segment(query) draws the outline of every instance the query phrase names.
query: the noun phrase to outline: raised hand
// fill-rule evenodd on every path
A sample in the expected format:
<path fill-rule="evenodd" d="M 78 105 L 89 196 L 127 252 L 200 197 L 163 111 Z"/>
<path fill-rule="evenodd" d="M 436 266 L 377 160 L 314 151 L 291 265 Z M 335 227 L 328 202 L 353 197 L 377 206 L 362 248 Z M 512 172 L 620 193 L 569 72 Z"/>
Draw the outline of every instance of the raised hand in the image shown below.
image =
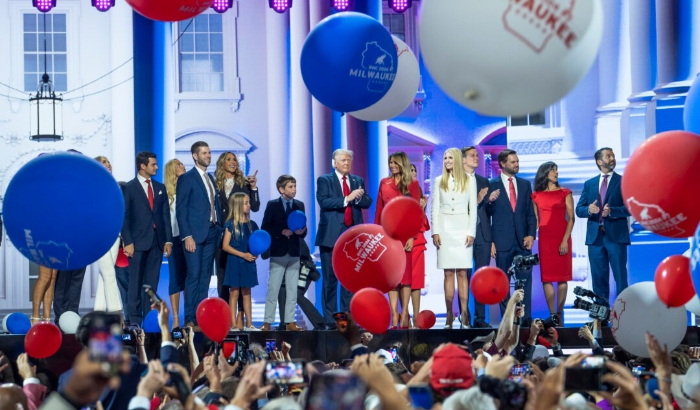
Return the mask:
<path fill-rule="evenodd" d="M 588 210 L 591 215 L 597 214 L 600 212 L 600 208 L 597 205 L 597 200 L 596 201 L 595 199 L 593 203 L 589 205 Z"/>
<path fill-rule="evenodd" d="M 500 193 L 500 189 L 496 189 L 490 194 L 489 198 L 489 202 L 494 202 L 499 197 Z"/>

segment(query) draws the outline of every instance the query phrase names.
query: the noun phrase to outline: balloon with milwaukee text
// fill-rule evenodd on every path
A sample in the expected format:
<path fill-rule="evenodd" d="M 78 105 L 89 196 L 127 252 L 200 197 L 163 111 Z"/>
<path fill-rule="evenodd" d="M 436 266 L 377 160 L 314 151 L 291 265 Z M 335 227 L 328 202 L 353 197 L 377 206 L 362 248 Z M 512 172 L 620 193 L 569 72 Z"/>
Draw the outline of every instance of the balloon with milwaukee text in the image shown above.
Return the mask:
<path fill-rule="evenodd" d="M 683 306 L 691 300 L 696 294 L 691 276 L 689 258 L 682 255 L 673 255 L 664 259 L 657 267 L 654 280 L 658 297 L 667 307 L 679 307 Z"/>
<path fill-rule="evenodd" d="M 420 80 L 420 72 L 418 62 L 415 55 L 407 45 L 396 36 L 392 36 L 394 42 L 396 47 L 398 59 L 398 67 L 395 79 L 389 90 L 384 97 L 374 104 L 361 110 L 348 113 L 356 118 L 367 121 L 380 121 L 390 119 L 395 117 L 402 113 L 415 100 Z"/>
<path fill-rule="evenodd" d="M 382 334 L 386 332 L 390 324 L 391 316 L 390 306 L 384 294 L 376 289 L 366 288 L 358 291 L 352 298 L 350 304 L 350 311 L 355 322 L 361 327 L 373 334 Z"/>
<path fill-rule="evenodd" d="M 127 3 L 138 13 L 147 18 L 154 20 L 168 22 L 175 22 L 193 18 L 211 7 L 214 0 L 126 0 Z"/>
<path fill-rule="evenodd" d="M 409 239 L 415 237 L 420 231 L 423 225 L 424 220 L 423 218 L 424 212 L 418 201 L 413 198 L 405 196 L 399 196 L 389 201 L 384 208 L 380 216 L 381 224 L 388 235 L 393 238 L 404 242 Z"/>
<path fill-rule="evenodd" d="M 485 304 L 497 304 L 504 300 L 508 294 L 509 288 L 509 281 L 505 273 L 497 267 L 485 266 L 476 270 L 472 276 L 470 283 L 470 287 L 476 301 Z"/>
<path fill-rule="evenodd" d="M 695 164 L 700 156 L 700 135 L 685 131 L 666 131 L 651 137 L 640 144 L 632 154 L 624 170 L 621 187 L 626 207 L 638 222 L 647 229 L 659 235 L 676 238 L 686 238 L 691 236 L 700 222 L 700 207 L 695 193 L 700 192 L 700 179 L 692 177 L 696 170 Z"/>
<path fill-rule="evenodd" d="M 406 259 L 406 253 L 400 241 L 390 238 L 381 225 L 369 224 L 362 224 L 351 227 L 342 234 L 335 243 L 332 254 L 332 265 L 336 275 L 341 284 L 348 290 L 353 293 L 368 287 L 377 289 L 383 293 L 393 290 L 400 282 L 405 269 Z"/>
<path fill-rule="evenodd" d="M 687 327 L 686 308 L 668 308 L 659 298 L 656 291 L 654 282 L 649 281 L 634 284 L 628 287 L 620 293 L 615 301 L 610 314 L 610 328 L 615 339 L 622 348 L 635 355 L 642 357 L 650 357 L 645 340 L 645 335 L 649 333 L 656 337 L 661 346 L 667 345 L 669 353 L 679 345 L 686 333 Z"/>
<path fill-rule="evenodd" d="M 543 110 L 569 93 L 589 70 L 596 58 L 603 31 L 603 8 L 600 0 L 525 0 L 519 1 L 503 0 L 473 1 L 457 0 L 423 0 L 421 5 L 420 26 L 420 51 L 430 75 L 445 93 L 461 104 L 482 114 L 498 116 L 522 115 Z"/>
<path fill-rule="evenodd" d="M 97 260 L 109 251 L 120 233 L 124 217 L 124 202 L 121 188 L 106 168 L 92 158 L 78 153 L 59 152 L 40 156 L 28 162 L 18 170 L 9 182 L 3 203 L 3 219 L 6 231 L 12 243 L 25 257 L 39 265 L 58 270 L 68 270 L 84 268 Z M 51 207 L 46 204 L 46 198 L 52 198 Z"/>
<path fill-rule="evenodd" d="M 327 17 L 317 24 L 306 38 L 301 53 L 300 61 L 302 78 L 311 94 L 321 103 L 334 110 L 342 112 L 349 112 L 364 109 L 376 103 L 384 97 L 391 87 L 397 72 L 397 51 L 389 31 L 377 20 L 363 13 L 351 12 L 340 12 Z"/>

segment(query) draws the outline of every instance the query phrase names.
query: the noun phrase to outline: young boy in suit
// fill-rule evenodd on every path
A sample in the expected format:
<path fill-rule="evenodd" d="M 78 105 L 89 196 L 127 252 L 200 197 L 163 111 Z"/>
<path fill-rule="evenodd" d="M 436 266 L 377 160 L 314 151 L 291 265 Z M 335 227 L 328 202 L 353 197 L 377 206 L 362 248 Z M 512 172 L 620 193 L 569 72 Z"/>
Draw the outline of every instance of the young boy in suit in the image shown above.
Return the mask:
<path fill-rule="evenodd" d="M 290 175 L 283 175 L 278 178 L 276 185 L 280 194 L 279 198 L 271 200 L 267 203 L 261 228 L 270 234 L 271 238 L 270 250 L 262 256 L 270 259 L 270 269 L 266 299 L 264 322 L 260 330 L 268 331 L 274 319 L 278 296 L 282 281 L 284 280 L 287 292 L 285 306 L 286 330 L 295 331 L 303 330 L 294 321 L 297 302 L 297 288 L 300 266 L 300 243 L 307 234 L 307 227 L 291 231 L 287 225 L 288 215 L 297 210 L 305 212 L 304 203 L 295 199 L 296 193 L 296 179 Z"/>

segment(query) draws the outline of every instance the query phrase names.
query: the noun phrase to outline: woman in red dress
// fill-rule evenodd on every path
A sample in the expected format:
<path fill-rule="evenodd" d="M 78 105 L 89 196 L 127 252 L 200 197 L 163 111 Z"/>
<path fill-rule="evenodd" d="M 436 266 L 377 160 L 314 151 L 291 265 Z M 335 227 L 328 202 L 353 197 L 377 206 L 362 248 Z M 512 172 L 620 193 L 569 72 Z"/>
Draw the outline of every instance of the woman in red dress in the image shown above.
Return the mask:
<path fill-rule="evenodd" d="M 407 155 L 403 152 L 395 152 L 389 156 L 389 168 L 392 175 L 381 180 L 377 198 L 374 223 L 381 224 L 381 213 L 385 205 L 391 200 L 402 195 L 412 197 L 419 202 L 421 195 L 418 182 L 413 180 L 410 171 L 410 163 Z M 389 297 L 392 313 L 391 327 L 409 328 L 408 302 L 411 295 L 412 271 L 412 250 L 415 239 L 411 238 L 405 243 L 406 267 L 399 286 L 395 289 L 389 292 Z M 402 309 L 400 317 L 398 308 L 399 289 Z"/>
<path fill-rule="evenodd" d="M 421 187 L 418 182 L 420 194 L 420 205 L 424 212 L 423 219 L 423 225 L 418 235 L 414 238 L 413 247 L 411 252 L 412 258 L 411 304 L 413 309 L 413 327 L 416 328 L 417 326 L 416 320 L 420 311 L 420 303 L 421 291 L 425 286 L 425 254 L 427 242 L 423 233 L 431 229 L 425 211 L 427 204 L 427 200 L 423 195 Z M 414 164 L 410 164 L 412 180 L 417 182 L 417 170 Z"/>
<path fill-rule="evenodd" d="M 540 166 L 536 174 L 534 192 L 532 196 L 539 229 L 539 248 L 541 279 L 546 300 L 552 316 L 559 320 L 559 326 L 563 326 L 563 310 L 568 288 L 568 281 L 572 281 L 572 262 L 571 241 L 570 237 L 575 220 L 573 198 L 570 190 L 559 186 L 558 179 L 558 166 L 553 162 L 546 162 Z M 555 305 L 555 294 L 553 282 L 557 282 L 556 308 Z"/>

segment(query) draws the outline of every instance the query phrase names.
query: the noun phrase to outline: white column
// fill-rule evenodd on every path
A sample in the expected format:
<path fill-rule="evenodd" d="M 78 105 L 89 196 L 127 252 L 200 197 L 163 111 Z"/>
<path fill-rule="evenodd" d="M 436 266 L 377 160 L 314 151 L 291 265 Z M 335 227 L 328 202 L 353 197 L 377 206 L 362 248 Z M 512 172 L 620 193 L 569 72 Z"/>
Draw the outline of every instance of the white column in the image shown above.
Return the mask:
<path fill-rule="evenodd" d="M 111 154 L 105 153 L 109 158 L 113 167 L 113 174 L 117 180 L 126 181 L 131 180 L 135 173 L 134 98 L 133 65 L 133 59 L 110 75 L 111 85 L 116 87 L 110 90 L 111 98 L 112 125 L 111 142 Z M 133 58 L 133 12 L 131 8 L 123 4 L 124 7 L 115 7 L 109 10 L 110 20 L 110 51 L 111 65 L 115 67 Z M 131 79 L 120 85 L 116 85 L 130 78 Z"/>
<path fill-rule="evenodd" d="M 173 46 L 173 23 L 164 24 L 165 35 L 164 36 L 165 47 L 162 48 L 165 55 L 164 62 L 165 72 L 163 73 L 164 89 L 164 104 L 163 143 L 163 158 L 158 159 L 160 166 L 164 167 L 165 163 L 175 157 L 176 148 L 175 145 L 175 88 L 176 84 L 175 73 L 175 64 L 173 51 L 173 47 L 177 47 L 177 45 Z"/>

